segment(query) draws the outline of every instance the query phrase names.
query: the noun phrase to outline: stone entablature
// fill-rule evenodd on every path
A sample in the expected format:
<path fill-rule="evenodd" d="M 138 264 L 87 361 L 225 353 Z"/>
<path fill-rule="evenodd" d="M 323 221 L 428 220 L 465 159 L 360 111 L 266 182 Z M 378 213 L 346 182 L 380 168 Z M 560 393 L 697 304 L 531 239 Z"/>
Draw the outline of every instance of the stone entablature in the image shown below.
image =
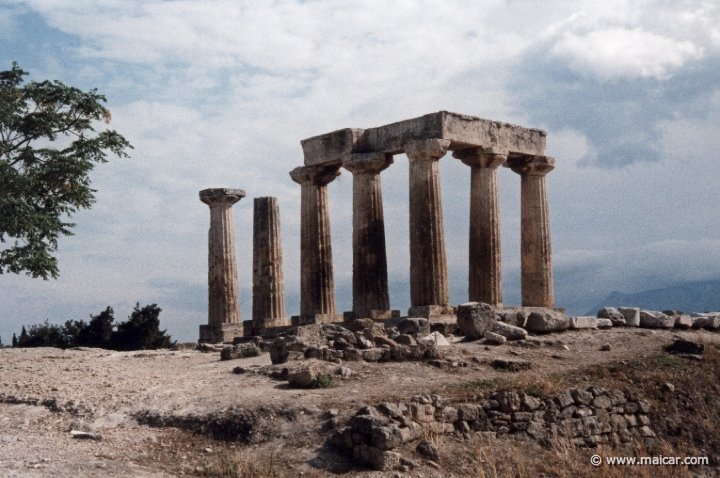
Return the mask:
<path fill-rule="evenodd" d="M 352 153 L 380 152 L 390 154 L 402 154 L 405 150 L 405 146 L 410 140 L 445 139 L 450 141 L 448 149 L 452 151 L 478 147 L 496 149 L 510 155 L 544 155 L 546 141 L 546 132 L 539 129 L 533 129 L 446 111 L 442 111 L 370 129 L 348 128 L 301 140 L 304 156 L 304 165 L 309 166 L 341 162 L 344 155 Z"/>

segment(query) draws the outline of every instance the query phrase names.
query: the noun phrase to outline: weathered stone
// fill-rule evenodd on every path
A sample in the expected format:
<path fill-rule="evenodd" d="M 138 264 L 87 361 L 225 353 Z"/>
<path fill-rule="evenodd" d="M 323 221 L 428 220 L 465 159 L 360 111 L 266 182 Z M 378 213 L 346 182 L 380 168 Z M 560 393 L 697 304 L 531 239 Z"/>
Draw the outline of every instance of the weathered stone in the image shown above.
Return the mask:
<path fill-rule="evenodd" d="M 495 322 L 492 326 L 491 331 L 496 334 L 503 336 L 508 340 L 523 340 L 527 338 L 527 330 L 520 327 L 514 326 L 506 323 L 500 322 Z"/>
<path fill-rule="evenodd" d="M 549 214 L 547 195 L 546 174 L 554 168 L 555 158 L 539 156 L 509 156 L 505 165 L 521 176 L 521 291 L 523 307 L 554 307 L 554 299 Z"/>
<path fill-rule="evenodd" d="M 575 389 L 571 389 L 570 392 L 571 395 L 577 405 L 586 405 L 586 406 L 591 404 L 594 398 L 592 393 L 586 391 Z"/>
<path fill-rule="evenodd" d="M 530 437 L 534 439 L 539 441 L 544 440 L 547 434 L 545 428 L 541 425 L 535 422 L 530 422 L 527 427 L 525 431 Z"/>
<path fill-rule="evenodd" d="M 390 451 L 383 451 L 378 448 L 370 446 L 368 449 L 367 461 L 370 465 L 373 468 L 380 471 L 387 471 L 397 469 L 400 465 L 400 460 L 401 456 L 399 453 Z"/>
<path fill-rule="evenodd" d="M 375 336 L 373 340 L 374 340 L 375 344 L 379 346 L 383 346 L 383 345 L 391 347 L 399 344 L 396 342 L 388 337 L 382 336 Z"/>
<path fill-rule="evenodd" d="M 217 188 L 199 191 L 200 200 L 209 206 L 211 215 L 208 236 L 209 251 L 208 256 L 208 293 L 209 300 L 208 325 L 232 323 L 240 323 L 240 316 L 238 302 L 238 285 L 232 205 L 246 196 L 244 190 Z"/>
<path fill-rule="evenodd" d="M 426 404 L 411 403 L 408 407 L 410 414 L 414 420 L 421 424 L 425 423 L 429 423 L 434 421 L 434 413 L 435 409 L 432 405 Z"/>
<path fill-rule="evenodd" d="M 419 340 L 430 346 L 437 347 L 443 347 L 451 345 L 444 336 L 439 332 L 433 332 Z"/>
<path fill-rule="evenodd" d="M 287 377 L 289 387 L 308 388 L 312 386 L 314 380 L 317 379 L 318 375 L 327 373 L 327 369 L 322 363 L 312 362 L 308 364 L 301 366 L 298 370 L 290 372 Z"/>
<path fill-rule="evenodd" d="M 383 427 L 388 425 L 389 421 L 386 417 L 371 415 L 356 415 L 350 420 L 350 424 L 354 432 L 367 437 L 371 436 L 374 427 Z"/>
<path fill-rule="evenodd" d="M 479 411 L 477 405 L 465 403 L 460 405 L 457 410 L 459 420 L 468 421 L 466 422 L 474 421 L 479 419 Z"/>
<path fill-rule="evenodd" d="M 286 315 L 285 303 L 280 223 L 278 202 L 276 197 L 260 197 L 254 199 L 253 242 L 253 290 L 252 313 L 253 329 L 261 331 L 268 327 L 287 326 L 289 321 Z"/>
<path fill-rule="evenodd" d="M 564 315 L 566 314 L 550 309 L 548 309 L 542 313 L 538 312 L 532 312 L 528 318 L 526 326 L 527 330 L 531 332 L 542 333 L 561 331 L 569 328 L 569 319 Z"/>
<path fill-rule="evenodd" d="M 494 359 L 490 364 L 493 368 L 514 371 L 528 370 L 532 368 L 532 364 L 529 360 L 515 359 Z"/>
<path fill-rule="evenodd" d="M 470 302 L 458 306 L 457 315 L 457 322 L 460 334 L 472 339 L 477 339 L 482 338 L 485 331 L 492 330 L 493 325 L 496 321 L 494 309 L 489 304 L 474 302 Z"/>
<path fill-rule="evenodd" d="M 417 344 L 416 340 L 410 335 L 402 334 L 396 338 L 396 343 L 408 346 L 413 346 Z"/>
<path fill-rule="evenodd" d="M 636 327 L 640 327 L 640 309 L 638 308 L 625 307 L 621 307 L 617 309 L 623 316 L 625 318 L 625 322 L 626 326 Z"/>
<path fill-rule="evenodd" d="M 581 329 L 593 329 L 598 327 L 598 322 L 596 317 L 588 316 L 582 316 L 578 317 L 569 317 L 569 328 L 574 330 Z"/>
<path fill-rule="evenodd" d="M 402 434 L 397 426 L 393 425 L 387 426 L 372 427 L 371 445 L 381 450 L 390 450 L 402 444 Z"/>
<path fill-rule="evenodd" d="M 426 440 L 422 440 L 415 449 L 420 455 L 432 460 L 438 460 L 440 457 L 439 451 L 432 441 Z"/>
<path fill-rule="evenodd" d="M 441 198 L 441 190 L 438 161 L 446 152 L 450 144 L 449 140 L 438 139 L 408 140 L 404 145 L 404 150 L 409 160 L 410 176 L 410 252 L 411 270 L 410 277 L 411 306 L 448 306 L 449 300 L 448 277 Z"/>
<path fill-rule="evenodd" d="M 617 309 L 613 307 L 605 307 L 597 312 L 597 317 L 600 318 L 608 319 L 612 322 L 612 326 L 622 326 L 626 325 L 626 320 L 624 315 Z"/>
<path fill-rule="evenodd" d="M 568 390 L 557 395 L 554 400 L 558 407 L 562 409 L 571 405 L 575 403 L 575 400 L 572 395 L 570 391 Z"/>
<path fill-rule="evenodd" d="M 510 413 L 520 411 L 522 404 L 520 397 L 517 393 L 509 391 L 501 391 L 494 395 L 493 400 L 497 402 L 499 409 L 504 413 Z"/>
<path fill-rule="evenodd" d="M 383 205 L 380 173 L 393 163 L 392 155 L 383 153 L 366 153 L 360 154 L 350 153 L 343 157 L 343 167 L 353 173 L 353 312 L 357 315 L 369 315 L 369 311 L 389 311 L 390 307 L 389 303 Z"/>
<path fill-rule="evenodd" d="M 327 184 L 335 179 L 340 173 L 340 163 L 330 165 L 296 168 L 290 173 L 291 179 L 301 185 L 301 298 L 300 317 L 321 315 L 336 316 L 329 211 Z"/>
<path fill-rule="evenodd" d="M 502 305 L 501 264 L 499 216 L 498 183 L 497 168 L 507 160 L 507 151 L 502 151 L 495 148 L 469 148 L 454 152 L 453 156 L 471 167 L 469 267 L 469 300 L 486 303 L 496 306 Z"/>
<path fill-rule="evenodd" d="M 675 328 L 682 329 L 688 329 L 692 328 L 693 323 L 693 319 L 689 316 L 685 315 L 674 315 L 675 321 Z"/>
<path fill-rule="evenodd" d="M 507 338 L 499 334 L 489 331 L 491 330 L 486 330 L 483 336 L 487 341 L 493 343 L 501 345 L 507 342 Z"/>
<path fill-rule="evenodd" d="M 600 348 L 601 351 L 609 351 L 612 349 L 612 345 L 609 343 L 604 343 Z"/>
<path fill-rule="evenodd" d="M 449 423 L 453 423 L 459 419 L 459 414 L 458 409 L 449 406 L 442 408 L 441 413 L 441 417 L 444 422 Z"/>
<path fill-rule="evenodd" d="M 398 331 L 402 334 L 410 335 L 414 337 L 425 336 L 430 334 L 430 330 L 429 321 L 424 318 L 405 318 L 397 324 Z"/>
<path fill-rule="evenodd" d="M 610 319 L 602 318 L 598 318 L 597 321 L 597 325 L 598 329 L 608 329 L 613 327 L 613 323 Z"/>
<path fill-rule="evenodd" d="M 640 310 L 640 327 L 649 328 L 673 328 L 675 324 L 675 317 L 664 315 L 662 312 L 654 311 Z"/>
<path fill-rule="evenodd" d="M 523 394 L 521 400 L 522 409 L 531 412 L 536 410 L 540 407 L 541 403 L 539 400 L 532 396 L 527 394 Z"/>
<path fill-rule="evenodd" d="M 379 348 L 370 348 L 362 351 L 362 356 L 365 361 L 370 362 L 377 362 L 381 360 L 383 354 L 383 350 Z"/>
<path fill-rule="evenodd" d="M 227 346 L 222 349 L 221 354 L 221 360 L 230 360 L 250 357 L 254 357 L 260 355 L 261 351 L 254 343 L 247 343 L 245 344 L 240 344 L 231 346 Z"/>

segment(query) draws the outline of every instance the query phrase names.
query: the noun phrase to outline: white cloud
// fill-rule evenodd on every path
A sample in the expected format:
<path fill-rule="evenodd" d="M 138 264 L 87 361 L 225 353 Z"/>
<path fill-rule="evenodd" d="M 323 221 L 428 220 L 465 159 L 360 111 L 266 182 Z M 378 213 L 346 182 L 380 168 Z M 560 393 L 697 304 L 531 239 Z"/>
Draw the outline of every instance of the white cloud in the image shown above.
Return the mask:
<path fill-rule="evenodd" d="M 607 29 L 594 31 L 581 35 L 571 32 L 564 32 L 559 40 L 551 49 L 552 54 L 567 60 L 572 69 L 581 74 L 591 73 L 596 76 L 606 79 L 622 77 L 629 78 L 635 77 L 665 79 L 675 70 L 681 67 L 689 61 L 702 59 L 703 49 L 689 41 L 682 41 L 648 32 L 639 28 L 631 29 L 616 27 Z"/>

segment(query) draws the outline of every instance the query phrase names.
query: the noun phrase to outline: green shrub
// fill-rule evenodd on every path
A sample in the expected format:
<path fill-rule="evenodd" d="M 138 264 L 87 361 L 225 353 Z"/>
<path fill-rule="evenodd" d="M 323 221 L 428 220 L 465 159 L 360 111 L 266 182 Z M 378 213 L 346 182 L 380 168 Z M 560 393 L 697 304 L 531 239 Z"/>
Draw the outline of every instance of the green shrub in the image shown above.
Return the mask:
<path fill-rule="evenodd" d="M 313 381 L 310 388 L 315 388 L 313 389 L 322 388 L 334 388 L 336 385 L 331 375 L 327 374 L 319 374 Z"/>

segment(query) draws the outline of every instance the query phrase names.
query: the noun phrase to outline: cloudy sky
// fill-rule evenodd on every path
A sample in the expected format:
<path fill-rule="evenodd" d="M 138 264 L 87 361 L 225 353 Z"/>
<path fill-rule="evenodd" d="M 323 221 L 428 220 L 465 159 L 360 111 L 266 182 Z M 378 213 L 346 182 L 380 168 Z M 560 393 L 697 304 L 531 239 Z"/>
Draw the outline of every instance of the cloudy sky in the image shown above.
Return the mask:
<path fill-rule="evenodd" d="M 692 280 L 720 278 L 720 160 L 720 6 L 710 1 L 592 0 L 557 1 L 447 0 L 362 1 L 346 0 L 163 1 L 153 0 L 4 0 L 0 6 L 0 70 L 8 70 L 14 60 L 35 80 L 54 79 L 86 90 L 96 88 L 107 97 L 113 120 L 110 125 L 135 145 L 130 159 L 113 158 L 92 173 L 97 205 L 74 216 L 76 236 L 60 239 L 60 279 L 47 281 L 14 275 L 0 275 L 0 336 L 5 344 L 22 324 L 85 319 L 111 305 L 121 320 L 129 315 L 135 303 L 160 305 L 162 325 L 178 340 L 196 340 L 198 325 L 207 321 L 207 248 L 208 208 L 198 200 L 197 191 L 210 187 L 245 188 L 248 197 L 234 206 L 242 317 L 251 318 L 252 197 L 277 196 L 280 200 L 288 313 L 299 312 L 299 188 L 287 174 L 302 162 L 301 139 L 346 127 L 369 128 L 445 109 L 548 131 L 547 154 L 556 158 L 556 169 L 548 175 L 556 303 L 580 315 L 613 291 L 636 292 Z M 467 301 L 469 168 L 448 155 L 440 161 L 452 304 Z M 392 307 L 405 310 L 409 305 L 408 160 L 400 154 L 382 176 L 387 228 Z M 338 311 L 351 309 L 351 175 L 346 171 L 329 186 Z M 505 168 L 499 172 L 505 304 L 519 306 L 519 177 Z"/>

